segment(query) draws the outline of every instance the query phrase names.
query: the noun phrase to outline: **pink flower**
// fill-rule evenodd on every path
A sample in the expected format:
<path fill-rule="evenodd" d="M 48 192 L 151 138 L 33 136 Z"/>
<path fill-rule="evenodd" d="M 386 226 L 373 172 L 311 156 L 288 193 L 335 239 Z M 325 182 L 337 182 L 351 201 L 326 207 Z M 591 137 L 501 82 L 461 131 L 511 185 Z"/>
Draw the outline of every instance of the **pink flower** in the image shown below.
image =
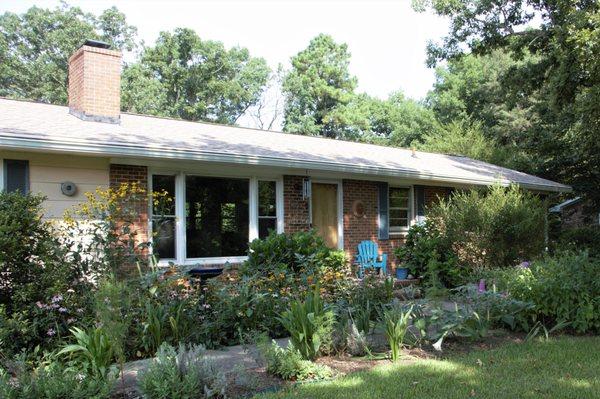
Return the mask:
<path fill-rule="evenodd" d="M 62 307 L 61 307 L 57 310 L 61 313 L 66 313 L 68 310 L 66 308 Z"/>
<path fill-rule="evenodd" d="M 479 293 L 482 293 L 486 291 L 486 287 L 485 280 L 483 279 L 481 279 L 479 283 L 478 290 Z"/>
<path fill-rule="evenodd" d="M 52 328 L 48 329 L 46 334 L 51 337 L 55 335 L 56 333 L 57 332 L 53 329 Z"/>
<path fill-rule="evenodd" d="M 62 295 L 58 294 L 60 295 L 56 295 L 51 299 L 52 303 L 56 303 L 62 301 L 63 298 Z"/>
<path fill-rule="evenodd" d="M 43 309 L 47 306 L 43 304 L 39 301 L 37 301 L 36 304 L 37 307 L 41 309 Z"/>

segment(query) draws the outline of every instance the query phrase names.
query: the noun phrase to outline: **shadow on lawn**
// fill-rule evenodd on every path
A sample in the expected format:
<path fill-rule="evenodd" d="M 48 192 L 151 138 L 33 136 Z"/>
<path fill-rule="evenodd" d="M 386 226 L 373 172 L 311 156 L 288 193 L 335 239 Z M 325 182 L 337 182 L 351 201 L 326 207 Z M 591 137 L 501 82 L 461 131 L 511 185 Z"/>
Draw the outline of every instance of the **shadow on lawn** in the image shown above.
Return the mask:
<path fill-rule="evenodd" d="M 597 371 L 600 366 L 600 357 L 591 354 L 600 352 L 600 339 L 571 338 L 557 342 L 513 345 L 497 350 L 477 352 L 447 360 L 425 360 L 417 363 L 382 366 L 369 371 L 355 374 L 339 380 L 303 385 L 294 390 L 280 393 L 279 397 L 310 398 L 350 398 L 354 399 L 369 398 L 486 398 L 574 398 L 600 398 L 600 377 Z"/>

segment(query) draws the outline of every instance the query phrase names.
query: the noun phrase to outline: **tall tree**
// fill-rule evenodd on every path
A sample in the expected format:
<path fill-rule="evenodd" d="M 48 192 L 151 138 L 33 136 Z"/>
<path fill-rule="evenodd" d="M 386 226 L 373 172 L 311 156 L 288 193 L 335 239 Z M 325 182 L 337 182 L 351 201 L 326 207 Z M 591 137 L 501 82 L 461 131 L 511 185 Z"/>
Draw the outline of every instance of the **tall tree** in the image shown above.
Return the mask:
<path fill-rule="evenodd" d="M 172 32 L 162 32 L 154 46 L 143 48 L 139 62 L 126 67 L 123 76 L 122 105 L 125 110 L 141 113 L 175 117 L 191 120 L 201 120 L 232 124 L 251 106 L 258 101 L 270 74 L 270 70 L 264 59 L 251 57 L 247 49 L 235 47 L 227 50 L 221 42 L 202 40 L 193 30 L 180 28 Z"/>
<path fill-rule="evenodd" d="M 600 56 L 600 2 L 596 0 L 422 0 L 418 6 L 431 8 L 438 14 L 450 18 L 450 32 L 441 44 L 430 44 L 428 51 L 431 66 L 440 60 L 450 60 L 459 58 L 467 52 L 478 55 L 487 54 L 497 49 L 509 50 L 519 61 L 528 55 L 535 57 L 535 61 L 526 63 L 514 69 L 511 89 L 523 96 L 537 96 L 543 103 L 544 112 L 537 112 L 541 119 L 535 122 L 537 132 L 544 132 L 545 141 L 556 143 L 550 147 L 542 146 L 536 155 L 547 159 L 539 166 L 538 173 L 573 184 L 576 189 L 600 203 L 600 193 L 597 189 L 600 184 Z"/>
<path fill-rule="evenodd" d="M 291 59 L 292 68 L 283 78 L 282 89 L 286 102 L 284 112 L 283 130 L 292 132 L 336 138 L 344 137 L 340 130 L 337 112 L 339 108 L 348 104 L 352 99 L 357 82 L 355 77 L 351 76 L 349 69 L 350 54 L 346 44 L 337 44 L 330 35 L 321 34 L 310 41 L 309 46 Z"/>
<path fill-rule="evenodd" d="M 394 146 L 407 147 L 422 141 L 425 134 L 432 134 L 440 130 L 440 125 L 437 121 L 433 112 L 422 104 L 406 97 L 400 92 L 394 92 L 388 99 L 383 100 L 364 94 L 354 95 L 348 104 L 337 108 L 332 114 L 339 132 L 343 133 L 343 138 Z"/>
<path fill-rule="evenodd" d="M 8 12 L 0 16 L 0 96 L 23 98 L 50 103 L 63 104 L 67 103 L 67 82 L 68 58 L 88 39 L 98 39 L 112 44 L 114 48 L 132 50 L 135 45 L 136 28 L 127 24 L 125 16 L 114 7 L 106 10 L 99 16 L 83 12 L 79 7 L 71 7 L 64 3 L 53 10 L 33 7 L 20 15 Z"/>

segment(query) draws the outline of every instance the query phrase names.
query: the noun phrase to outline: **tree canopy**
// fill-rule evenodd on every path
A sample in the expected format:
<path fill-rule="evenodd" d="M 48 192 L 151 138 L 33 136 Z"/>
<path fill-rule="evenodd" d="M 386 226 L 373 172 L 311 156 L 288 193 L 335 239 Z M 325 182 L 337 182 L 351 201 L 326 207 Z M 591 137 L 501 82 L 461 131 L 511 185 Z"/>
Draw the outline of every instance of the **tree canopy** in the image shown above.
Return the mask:
<path fill-rule="evenodd" d="M 235 47 L 227 50 L 221 42 L 202 40 L 192 29 L 176 29 L 173 33 L 162 32 L 154 46 L 143 48 L 139 61 L 128 66 L 123 73 L 122 103 L 125 110 L 146 114 L 175 117 L 191 120 L 201 120 L 232 124 L 252 105 L 258 101 L 270 75 L 270 69 L 264 59 L 251 57 L 247 49 Z"/>
<path fill-rule="evenodd" d="M 25 98 L 49 103 L 62 104 L 67 103 L 67 82 L 68 58 L 88 39 L 96 39 L 110 43 L 114 48 L 130 50 L 134 48 L 137 29 L 127 23 L 124 15 L 114 7 L 106 10 L 98 16 L 83 12 L 80 8 L 63 5 L 53 10 L 45 9 L 34 6 L 21 15 L 8 12 L 0 16 L 0 96 L 16 98 Z"/>
<path fill-rule="evenodd" d="M 283 129 L 287 131 L 313 135 L 321 135 L 327 137 L 340 137 L 338 111 L 340 107 L 346 105 L 351 101 L 357 82 L 356 78 L 349 73 L 350 54 L 346 44 L 337 44 L 330 35 L 321 34 L 311 40 L 307 48 L 291 58 L 291 68 L 283 78 L 282 87 L 286 102 Z"/>
<path fill-rule="evenodd" d="M 438 108 L 440 118 L 456 118 L 441 110 L 458 97 L 462 98 L 451 107 L 455 113 L 464 106 L 463 111 L 482 121 L 490 134 L 496 137 L 504 144 L 514 143 L 525 150 L 533 160 L 533 172 L 549 178 L 572 184 L 575 189 L 600 203 L 600 128 L 600 31 L 600 3 L 596 0 L 424 0 L 417 3 L 419 9 L 429 8 L 438 14 L 450 18 L 450 32 L 443 42 L 428 45 L 429 62 L 431 66 L 444 59 L 449 62 L 449 75 L 466 77 L 460 69 L 474 66 L 467 63 L 485 63 L 474 68 L 496 65 L 491 76 L 480 75 L 477 84 L 483 82 L 500 84 L 491 90 L 501 96 L 495 100 L 472 92 L 467 95 L 452 96 L 448 75 L 434 91 L 451 99 L 435 98 L 432 105 Z M 504 67 L 493 57 L 503 57 L 506 63 Z M 465 88 L 470 84 L 463 82 Z"/>

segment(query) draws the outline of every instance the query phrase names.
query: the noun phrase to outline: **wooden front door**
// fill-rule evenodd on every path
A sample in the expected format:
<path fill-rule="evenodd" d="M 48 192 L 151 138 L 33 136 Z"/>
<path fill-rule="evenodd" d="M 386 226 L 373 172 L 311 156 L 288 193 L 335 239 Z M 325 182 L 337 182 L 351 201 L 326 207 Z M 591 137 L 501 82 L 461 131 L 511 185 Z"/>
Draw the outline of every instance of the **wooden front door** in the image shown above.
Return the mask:
<path fill-rule="evenodd" d="M 338 248 L 338 209 L 337 192 L 338 188 L 337 184 L 312 183 L 311 203 L 312 213 L 312 227 L 316 230 L 318 234 L 322 236 L 329 247 Z"/>

